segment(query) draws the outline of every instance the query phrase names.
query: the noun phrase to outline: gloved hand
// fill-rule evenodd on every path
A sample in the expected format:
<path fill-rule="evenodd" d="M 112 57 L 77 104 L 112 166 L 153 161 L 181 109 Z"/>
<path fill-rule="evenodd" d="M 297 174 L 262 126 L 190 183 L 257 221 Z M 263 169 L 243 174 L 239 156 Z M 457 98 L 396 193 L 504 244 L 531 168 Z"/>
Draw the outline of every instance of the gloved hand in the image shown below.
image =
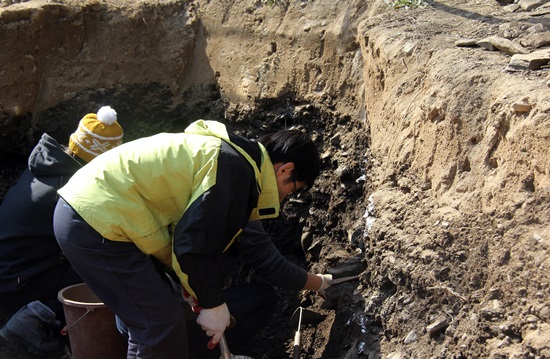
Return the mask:
<path fill-rule="evenodd" d="M 211 342 L 214 344 L 218 343 L 225 330 L 230 324 L 230 316 L 229 311 L 227 306 L 224 302 L 223 304 L 217 307 L 207 309 L 203 308 L 202 309 L 196 321 L 206 333 L 207 335 L 212 337 Z"/>
<path fill-rule="evenodd" d="M 327 299 L 326 298 L 325 290 L 331 285 L 330 281 L 331 282 L 333 278 L 331 274 L 317 274 L 318 278 L 320 276 L 322 281 L 320 286 L 316 291 L 323 299 Z"/>

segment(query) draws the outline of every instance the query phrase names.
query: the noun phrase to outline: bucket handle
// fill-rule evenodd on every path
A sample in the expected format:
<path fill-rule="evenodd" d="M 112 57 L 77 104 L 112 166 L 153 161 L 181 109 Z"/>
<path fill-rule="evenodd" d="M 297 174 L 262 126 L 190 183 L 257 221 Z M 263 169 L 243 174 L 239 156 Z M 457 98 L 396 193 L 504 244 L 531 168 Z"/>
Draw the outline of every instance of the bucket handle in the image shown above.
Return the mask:
<path fill-rule="evenodd" d="M 86 315 L 94 310 L 93 308 L 88 308 L 84 314 L 70 325 L 66 325 L 60 330 L 61 335 L 67 335 L 69 329 L 73 327 L 75 325 L 86 316 Z"/>

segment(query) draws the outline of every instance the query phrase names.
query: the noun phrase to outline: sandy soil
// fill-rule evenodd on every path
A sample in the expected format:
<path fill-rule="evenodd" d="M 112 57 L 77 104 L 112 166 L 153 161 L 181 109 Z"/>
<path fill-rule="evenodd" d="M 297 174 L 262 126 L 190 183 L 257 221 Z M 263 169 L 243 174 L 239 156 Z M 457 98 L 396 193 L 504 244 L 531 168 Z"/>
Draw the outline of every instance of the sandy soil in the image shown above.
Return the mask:
<path fill-rule="evenodd" d="M 189 121 L 199 118 L 222 120 L 235 130 L 249 136 L 294 125 L 312 133 L 322 153 L 323 172 L 314 189 L 303 198 L 286 202 L 282 218 L 266 223 L 277 245 L 289 259 L 314 271 L 334 273 L 335 278 L 355 276 L 359 278 L 330 287 L 326 301 L 310 293 L 280 292 L 280 309 L 270 325 L 253 340 L 246 354 L 257 358 L 289 358 L 296 327 L 289 320 L 298 305 L 324 315 L 323 320 L 303 324 L 301 358 L 550 358 L 550 201 L 550 78 L 549 73 L 550 7 L 542 1 L 473 1 L 413 2 L 419 6 L 400 7 L 381 1 L 194 1 L 184 2 L 152 0 L 132 1 L 67 0 L 18 2 L 2 0 L 0 8 L 0 38 L 4 49 L 0 55 L 1 193 L 13 183 L 38 137 L 44 130 L 63 141 L 84 114 L 108 103 L 114 106 L 129 139 L 163 131 L 180 131 Z M 1 358 L 32 358 L 28 353 L 1 343 Z M 261 280 L 245 267 L 239 280 Z"/>

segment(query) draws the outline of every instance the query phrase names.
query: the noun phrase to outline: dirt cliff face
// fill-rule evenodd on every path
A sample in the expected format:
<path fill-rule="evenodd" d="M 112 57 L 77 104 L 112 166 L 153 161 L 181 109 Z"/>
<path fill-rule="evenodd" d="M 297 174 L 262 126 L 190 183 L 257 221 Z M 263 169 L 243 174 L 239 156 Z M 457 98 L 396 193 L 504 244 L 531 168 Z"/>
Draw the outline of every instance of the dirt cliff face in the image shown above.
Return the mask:
<path fill-rule="evenodd" d="M 303 327 L 303 356 L 314 358 L 474 358 L 550 358 L 550 224 L 550 80 L 548 69 L 550 7 L 520 1 L 516 4 L 465 2 L 431 2 L 403 8 L 380 1 L 188 1 L 65 1 L 0 2 L 0 37 L 4 49 L 0 54 L 0 107 L 2 164 L 2 193 L 16 178 L 26 156 L 42 132 L 51 133 L 62 143 L 83 115 L 107 104 L 116 108 L 128 140 L 161 131 L 178 131 L 197 118 L 222 120 L 235 131 L 251 136 L 294 125 L 311 133 L 322 152 L 323 173 L 309 195 L 286 202 L 281 219 L 266 224 L 280 250 L 294 262 L 318 272 L 332 271 L 336 277 L 360 275 L 354 280 L 330 287 L 326 301 L 310 293 L 281 292 L 280 312 L 267 328 L 252 343 L 248 354 L 256 358 L 288 358 L 295 329 L 289 324 L 292 313 L 299 304 L 326 315 L 324 321 Z"/>

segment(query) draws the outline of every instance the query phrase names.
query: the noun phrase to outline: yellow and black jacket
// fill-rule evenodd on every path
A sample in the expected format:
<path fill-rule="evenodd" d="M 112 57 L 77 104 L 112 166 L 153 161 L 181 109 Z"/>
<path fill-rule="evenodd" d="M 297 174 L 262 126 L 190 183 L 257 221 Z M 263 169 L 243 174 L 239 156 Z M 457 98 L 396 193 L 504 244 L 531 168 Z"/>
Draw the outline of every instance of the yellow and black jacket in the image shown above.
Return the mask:
<path fill-rule="evenodd" d="M 155 257 L 174 270 L 187 291 L 196 296 L 203 307 L 209 308 L 223 303 L 222 292 L 223 280 L 229 271 L 220 257 L 233 243 L 250 220 L 278 217 L 279 211 L 279 196 L 273 166 L 265 148 L 259 143 L 228 133 L 224 125 L 217 122 L 200 120 L 193 123 L 182 133 L 164 133 L 126 143 L 99 156 L 75 174 L 58 193 L 90 225 L 105 238 L 114 241 L 133 242 L 142 252 Z"/>

